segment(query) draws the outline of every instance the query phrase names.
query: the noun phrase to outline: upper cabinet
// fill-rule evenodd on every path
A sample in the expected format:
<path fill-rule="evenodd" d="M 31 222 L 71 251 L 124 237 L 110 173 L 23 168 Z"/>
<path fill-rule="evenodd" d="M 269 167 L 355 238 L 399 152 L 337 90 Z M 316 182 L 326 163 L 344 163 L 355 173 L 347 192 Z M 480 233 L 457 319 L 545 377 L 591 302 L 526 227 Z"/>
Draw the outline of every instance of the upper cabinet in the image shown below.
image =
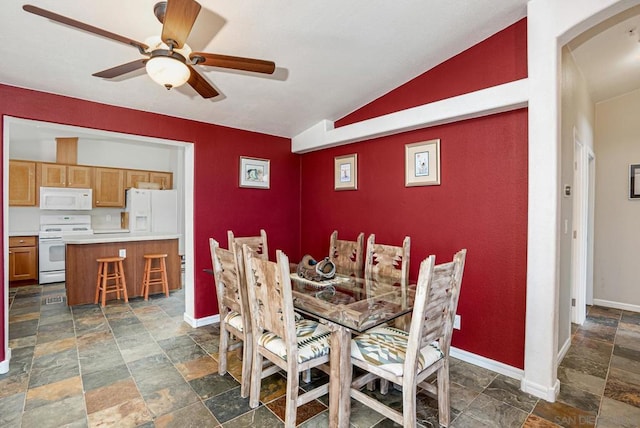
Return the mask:
<path fill-rule="evenodd" d="M 60 187 L 83 188 L 91 188 L 91 175 L 92 167 L 77 165 L 69 165 L 54 163 L 37 163 L 40 170 L 39 176 L 40 178 L 40 186 L 45 187 Z"/>
<path fill-rule="evenodd" d="M 9 160 L 9 206 L 36 206 L 37 202 L 36 171 L 36 162 L 26 161 L 19 161 Z"/>
<path fill-rule="evenodd" d="M 149 174 L 149 181 L 152 183 L 156 183 L 160 185 L 160 189 L 173 189 L 172 177 L 172 173 L 168 172 L 151 171 Z"/>
<path fill-rule="evenodd" d="M 121 169 L 111 168 L 95 167 L 94 169 L 94 207 L 118 207 L 123 208 L 125 205 L 125 171 Z"/>
<path fill-rule="evenodd" d="M 133 187 L 136 188 L 138 187 L 138 183 L 143 182 L 149 182 L 149 171 L 137 170 L 125 170 L 125 187 L 128 189 Z"/>

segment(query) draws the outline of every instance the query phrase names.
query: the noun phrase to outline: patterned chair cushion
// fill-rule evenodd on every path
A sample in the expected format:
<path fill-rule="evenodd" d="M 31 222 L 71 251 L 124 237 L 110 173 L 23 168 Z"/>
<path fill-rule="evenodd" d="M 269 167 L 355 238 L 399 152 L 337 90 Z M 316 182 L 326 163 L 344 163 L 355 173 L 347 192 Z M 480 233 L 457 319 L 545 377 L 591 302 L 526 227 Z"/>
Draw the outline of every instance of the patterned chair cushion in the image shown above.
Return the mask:
<path fill-rule="evenodd" d="M 226 316 L 225 319 L 225 323 L 235 328 L 240 331 L 244 332 L 242 316 L 238 313 L 234 311 L 230 311 Z"/>
<path fill-rule="evenodd" d="M 244 332 L 242 318 L 240 314 L 234 311 L 230 311 L 225 318 L 225 323 L 233 327 L 242 332 Z M 294 312 L 296 323 L 304 319 L 304 318 L 300 313 Z"/>
<path fill-rule="evenodd" d="M 387 326 L 380 326 L 370 330 L 363 334 L 355 337 L 351 342 L 351 356 L 355 358 L 376 366 L 397 376 L 403 375 L 403 367 L 405 359 L 408 339 L 409 334 L 402 330 Z M 443 354 L 437 346 L 433 344 L 429 344 L 421 349 L 418 361 L 418 371 L 425 369 L 443 357 Z"/>
<path fill-rule="evenodd" d="M 296 333 L 298 345 L 298 364 L 321 356 L 329 355 L 329 341 L 331 332 L 326 326 L 315 321 L 304 319 L 296 323 Z M 257 341 L 259 345 L 269 350 L 282 358 L 283 360 L 287 359 L 285 344 L 283 339 L 271 332 L 267 332 L 258 337 Z"/>

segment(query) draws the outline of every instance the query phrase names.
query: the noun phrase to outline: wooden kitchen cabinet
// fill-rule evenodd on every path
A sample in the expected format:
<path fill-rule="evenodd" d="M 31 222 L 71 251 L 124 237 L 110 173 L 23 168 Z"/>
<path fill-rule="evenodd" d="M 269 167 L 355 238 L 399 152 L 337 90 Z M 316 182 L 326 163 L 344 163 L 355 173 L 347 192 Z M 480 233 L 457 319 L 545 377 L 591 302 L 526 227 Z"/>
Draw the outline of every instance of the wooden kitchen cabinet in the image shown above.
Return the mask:
<path fill-rule="evenodd" d="M 37 238 L 34 236 L 18 236 L 14 237 L 9 237 L 9 281 L 38 280 L 38 269 Z"/>
<path fill-rule="evenodd" d="M 9 160 L 9 206 L 36 206 L 37 202 L 36 171 L 36 162 L 13 160 Z"/>
<path fill-rule="evenodd" d="M 149 171 L 149 180 L 150 182 L 159 184 L 161 189 L 172 189 L 173 187 L 172 178 L 173 174 L 169 172 Z"/>
<path fill-rule="evenodd" d="M 149 171 L 139 170 L 125 170 L 125 188 L 128 189 L 134 187 L 138 187 L 138 182 L 149 182 Z"/>
<path fill-rule="evenodd" d="M 59 187 L 82 188 L 91 188 L 91 172 L 92 168 L 88 166 L 59 164 L 55 163 L 37 163 L 40 170 L 40 186 L 47 187 Z"/>
<path fill-rule="evenodd" d="M 93 194 L 95 207 L 119 207 L 123 208 L 125 205 L 125 171 L 117 168 L 112 168 L 94 167 L 94 189 Z"/>

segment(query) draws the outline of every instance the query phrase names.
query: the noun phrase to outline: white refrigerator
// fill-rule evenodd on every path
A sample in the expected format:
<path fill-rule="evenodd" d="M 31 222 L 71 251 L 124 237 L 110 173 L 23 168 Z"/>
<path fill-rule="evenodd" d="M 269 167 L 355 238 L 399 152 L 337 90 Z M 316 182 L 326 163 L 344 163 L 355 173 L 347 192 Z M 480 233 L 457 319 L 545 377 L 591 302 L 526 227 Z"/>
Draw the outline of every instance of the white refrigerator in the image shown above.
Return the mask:
<path fill-rule="evenodd" d="M 125 211 L 129 213 L 129 232 L 178 233 L 178 209 L 177 190 L 153 190 L 130 188 L 126 194 L 126 206 Z"/>

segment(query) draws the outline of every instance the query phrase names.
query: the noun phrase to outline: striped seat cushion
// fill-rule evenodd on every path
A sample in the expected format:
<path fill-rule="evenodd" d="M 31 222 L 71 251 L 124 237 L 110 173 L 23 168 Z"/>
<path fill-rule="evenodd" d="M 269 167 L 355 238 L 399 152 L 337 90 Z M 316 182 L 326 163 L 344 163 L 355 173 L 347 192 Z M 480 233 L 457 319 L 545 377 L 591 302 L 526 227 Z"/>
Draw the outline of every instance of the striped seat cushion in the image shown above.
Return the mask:
<path fill-rule="evenodd" d="M 402 376 L 409 334 L 402 330 L 387 326 L 381 326 L 372 329 L 361 335 L 357 336 L 351 340 L 351 354 L 352 358 L 358 359 L 370 364 L 374 365 L 397 376 Z M 421 349 L 418 361 L 418 371 L 425 369 L 443 357 L 443 354 L 437 346 L 433 344 L 429 344 Z"/>
<path fill-rule="evenodd" d="M 240 314 L 234 311 L 230 311 L 225 318 L 225 323 L 233 327 L 242 332 L 244 332 L 243 323 L 242 318 Z M 296 322 L 304 319 L 302 315 L 296 312 L 294 312 Z"/>
<path fill-rule="evenodd" d="M 240 331 L 244 332 L 242 316 L 238 313 L 234 311 L 230 311 L 226 316 L 225 319 L 225 323 L 235 328 Z"/>
<path fill-rule="evenodd" d="M 331 333 L 329 329 L 324 325 L 312 320 L 303 319 L 296 322 L 296 333 L 298 345 L 298 363 L 300 363 L 329 354 L 329 341 Z M 257 338 L 257 343 L 285 360 L 287 359 L 285 344 L 283 339 L 271 332 L 267 332 Z"/>

